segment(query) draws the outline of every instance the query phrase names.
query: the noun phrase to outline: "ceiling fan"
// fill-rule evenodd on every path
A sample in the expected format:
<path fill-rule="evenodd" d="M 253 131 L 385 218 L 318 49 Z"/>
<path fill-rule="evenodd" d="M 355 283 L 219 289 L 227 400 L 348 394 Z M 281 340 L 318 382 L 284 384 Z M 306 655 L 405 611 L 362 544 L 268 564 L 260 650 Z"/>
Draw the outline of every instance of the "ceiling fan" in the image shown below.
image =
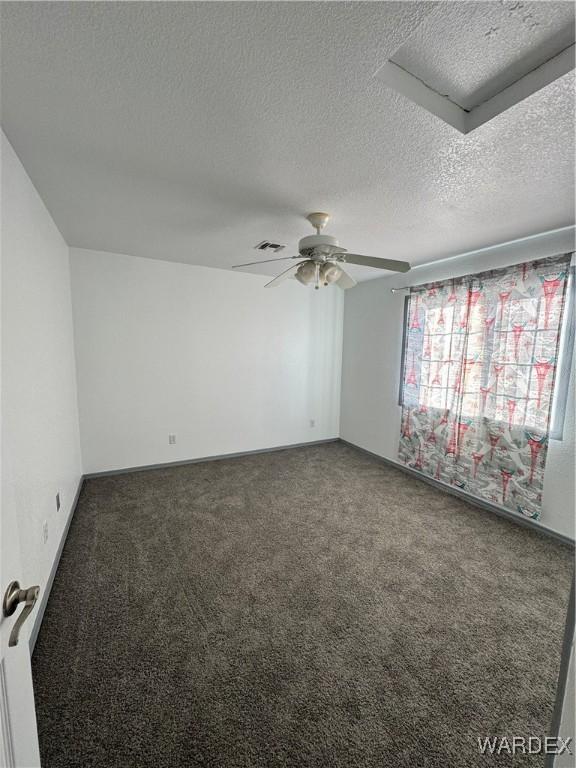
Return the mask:
<path fill-rule="evenodd" d="M 342 265 L 346 263 L 400 272 L 410 271 L 410 264 L 406 262 L 348 253 L 346 249 L 339 246 L 338 241 L 335 237 L 320 234 L 330 219 L 330 215 L 322 212 L 309 213 L 306 218 L 316 230 L 316 234 L 304 237 L 299 242 L 297 255 L 232 266 L 239 268 L 288 259 L 298 261 L 265 285 L 265 287 L 275 287 L 285 280 L 293 276 L 304 285 L 314 284 L 315 288 L 334 284 L 343 289 L 353 287 L 357 283 L 344 270 Z"/>

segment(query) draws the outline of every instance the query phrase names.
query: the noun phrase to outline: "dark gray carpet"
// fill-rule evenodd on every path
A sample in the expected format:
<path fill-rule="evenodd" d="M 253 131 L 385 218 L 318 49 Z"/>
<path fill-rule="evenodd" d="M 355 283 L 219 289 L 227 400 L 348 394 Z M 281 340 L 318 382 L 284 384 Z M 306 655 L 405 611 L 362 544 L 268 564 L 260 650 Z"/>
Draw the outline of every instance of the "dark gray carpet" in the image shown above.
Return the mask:
<path fill-rule="evenodd" d="M 58 571 L 33 660 L 43 768 L 141 768 L 313 766 L 387 768 L 453 768 L 542 765 L 542 758 L 480 757 L 477 736 L 545 735 L 551 718 L 573 556 L 569 548 L 464 503 L 339 442 L 321 446 L 89 480 L 85 484 Z"/>

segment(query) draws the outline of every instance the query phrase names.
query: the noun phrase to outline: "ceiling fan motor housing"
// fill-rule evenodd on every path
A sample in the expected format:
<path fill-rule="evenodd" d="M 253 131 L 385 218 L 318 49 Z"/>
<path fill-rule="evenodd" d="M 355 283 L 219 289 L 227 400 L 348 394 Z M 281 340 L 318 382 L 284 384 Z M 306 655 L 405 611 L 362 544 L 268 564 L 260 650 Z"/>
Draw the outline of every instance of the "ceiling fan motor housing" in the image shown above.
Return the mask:
<path fill-rule="evenodd" d="M 326 256 L 339 251 L 343 252 L 346 250 L 339 247 L 338 241 L 335 237 L 326 235 L 311 235 L 302 238 L 299 242 L 299 253 L 304 256 L 311 256 L 315 254 L 322 256 Z"/>

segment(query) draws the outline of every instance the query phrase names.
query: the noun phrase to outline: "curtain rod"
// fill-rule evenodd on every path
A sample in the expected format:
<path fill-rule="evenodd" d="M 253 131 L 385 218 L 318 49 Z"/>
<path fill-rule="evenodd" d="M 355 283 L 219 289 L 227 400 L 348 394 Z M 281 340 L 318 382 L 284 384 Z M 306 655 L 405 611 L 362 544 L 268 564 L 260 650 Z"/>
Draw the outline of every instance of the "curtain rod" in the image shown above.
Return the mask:
<path fill-rule="evenodd" d="M 394 294 L 398 292 L 409 292 L 413 290 L 414 292 L 425 291 L 426 289 L 425 287 L 415 286 L 407 286 L 403 287 L 390 288 L 390 292 Z M 436 282 L 435 280 L 430 282 Z"/>
<path fill-rule="evenodd" d="M 449 257 L 445 259 L 441 259 L 436 262 L 429 262 L 425 264 L 415 265 L 414 269 L 425 266 L 435 266 L 435 264 L 473 254 L 486 250 L 490 250 L 514 243 L 531 240 L 538 237 L 575 228 L 571 226 L 547 232 L 513 241 L 479 250 L 461 254 L 457 256 Z M 413 290 L 418 292 L 426 289 L 420 286 L 405 286 L 403 287 L 394 287 L 390 289 L 390 293 L 404 292 Z M 566 251 L 572 254 L 570 269 L 574 271 L 576 252 L 572 251 Z M 537 259 L 529 259 L 532 261 Z M 429 282 L 437 282 L 433 280 Z"/>

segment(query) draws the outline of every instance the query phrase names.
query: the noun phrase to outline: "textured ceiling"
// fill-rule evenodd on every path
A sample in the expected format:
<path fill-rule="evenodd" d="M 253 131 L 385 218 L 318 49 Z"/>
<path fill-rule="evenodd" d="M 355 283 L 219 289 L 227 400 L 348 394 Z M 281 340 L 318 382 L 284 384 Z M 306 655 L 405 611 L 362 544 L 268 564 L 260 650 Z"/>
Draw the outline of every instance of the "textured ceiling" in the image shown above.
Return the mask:
<path fill-rule="evenodd" d="M 571 2 L 521 2 L 517 0 L 502 0 L 502 2 L 443 2 L 436 12 L 429 15 L 411 37 L 394 55 L 393 61 L 418 77 L 432 88 L 466 109 L 471 109 L 510 85 L 517 79 L 537 67 L 574 42 L 575 5 Z"/>
<path fill-rule="evenodd" d="M 381 2 L 329 3 L 233 2 L 179 3 L 3 2 L 2 7 L 2 120 L 4 129 L 68 242 L 75 246 L 225 268 L 260 256 L 252 247 L 265 238 L 294 247 L 300 237 L 312 231 L 302 216 L 312 210 L 328 210 L 334 217 L 329 229 L 350 251 L 421 262 L 573 223 L 574 75 L 570 73 L 465 137 L 380 82 L 373 73 L 414 36 L 431 49 L 443 45 L 431 31 L 445 24 L 452 40 L 468 33 L 470 59 L 440 57 L 460 88 L 480 88 L 469 74 L 504 49 L 506 65 L 543 43 L 542 27 L 493 22 L 507 2 L 475 3 Z M 567 3 L 542 2 L 558 28 Z M 498 42 L 477 33 L 479 7 L 485 26 L 498 26 Z M 388 274 L 359 268 L 350 271 L 361 278 Z M 255 270 L 272 274 L 280 268 L 268 265 Z M 484 79 L 495 76 L 488 66 Z M 439 56 L 432 49 L 427 61 Z"/>

